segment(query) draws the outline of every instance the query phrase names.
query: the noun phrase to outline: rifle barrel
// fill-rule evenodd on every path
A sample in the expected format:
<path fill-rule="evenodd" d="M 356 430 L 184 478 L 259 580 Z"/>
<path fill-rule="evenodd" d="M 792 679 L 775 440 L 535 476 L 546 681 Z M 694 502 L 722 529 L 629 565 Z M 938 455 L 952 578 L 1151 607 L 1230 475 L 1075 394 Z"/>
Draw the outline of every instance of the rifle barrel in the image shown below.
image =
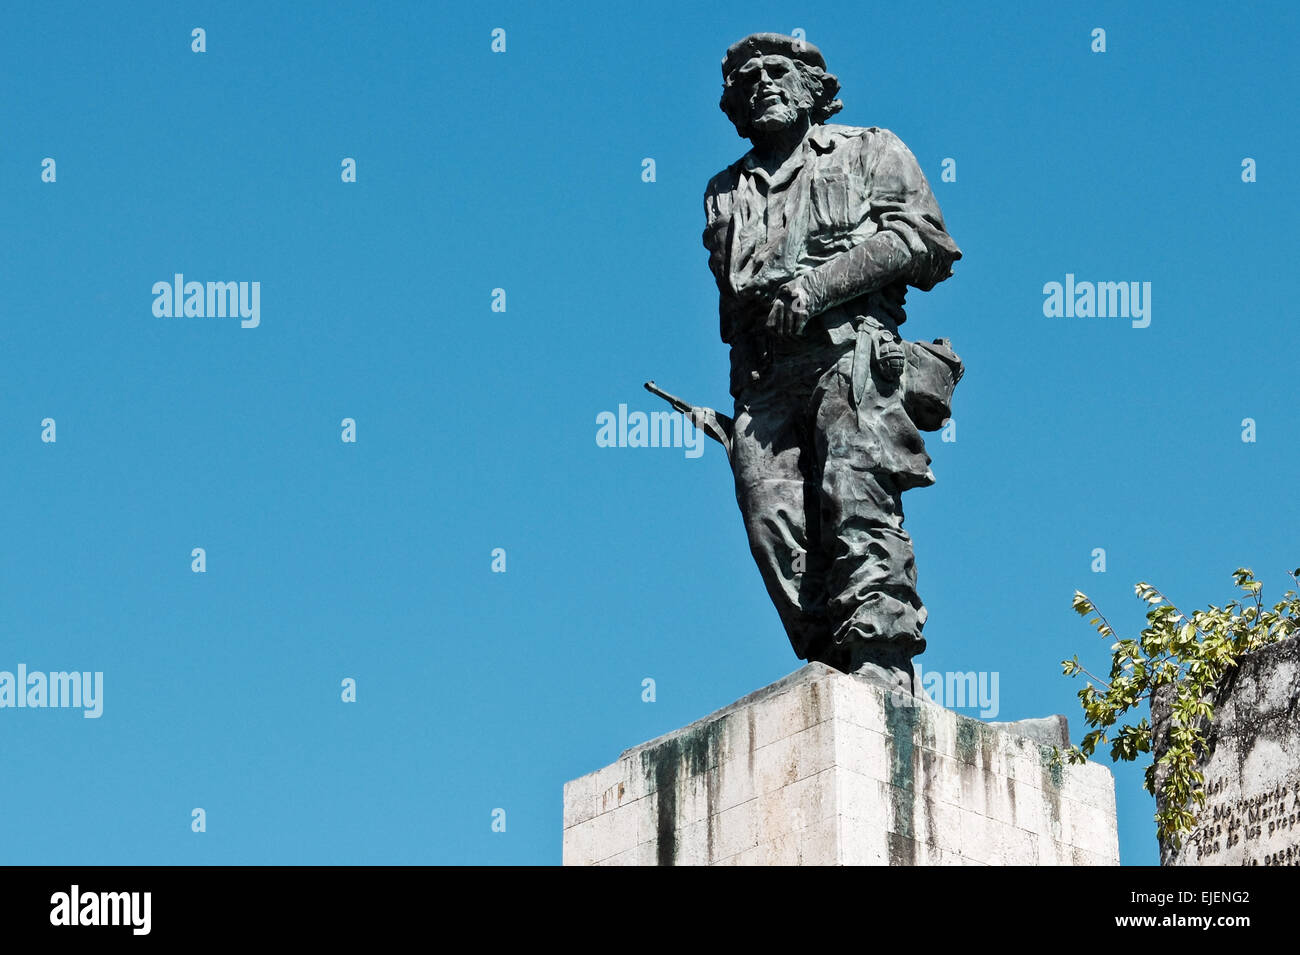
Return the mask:
<path fill-rule="evenodd" d="M 676 410 L 684 414 L 688 414 L 696 409 L 687 402 L 658 388 L 653 380 L 644 383 L 644 387 L 649 391 L 666 401 Z"/>

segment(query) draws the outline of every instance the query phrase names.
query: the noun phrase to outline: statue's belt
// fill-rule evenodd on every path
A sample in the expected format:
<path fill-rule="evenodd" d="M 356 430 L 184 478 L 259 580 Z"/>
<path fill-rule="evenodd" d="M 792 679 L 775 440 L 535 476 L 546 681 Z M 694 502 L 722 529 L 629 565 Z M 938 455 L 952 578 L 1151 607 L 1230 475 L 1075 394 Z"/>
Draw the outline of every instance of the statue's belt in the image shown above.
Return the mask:
<path fill-rule="evenodd" d="M 739 349 L 733 357 L 733 389 L 777 376 L 796 379 L 836 365 L 852 352 L 850 376 L 852 404 L 861 412 L 874 385 L 886 395 L 901 388 L 900 396 L 921 430 L 936 430 L 948 414 L 953 391 L 963 375 L 963 364 L 947 339 L 911 342 L 900 339 L 894 331 L 872 316 L 855 316 L 852 328 L 836 327 L 837 333 L 822 341 L 770 339 L 761 335 L 751 335 L 736 343 Z M 773 365 L 781 370 L 774 374 Z"/>
<path fill-rule="evenodd" d="M 737 343 L 748 367 L 750 378 L 755 381 L 768 377 L 775 363 L 785 367 L 807 364 L 810 368 L 831 359 L 838 361 L 849 351 L 854 351 L 853 376 L 855 402 L 861 398 L 870 375 L 871 359 L 878 349 L 877 342 L 884 346 L 895 343 L 896 337 L 877 319 L 871 316 L 847 314 L 826 328 L 828 338 L 812 341 L 802 336 L 792 339 L 783 339 L 756 332 L 743 335 Z M 811 321 L 822 322 L 830 312 Z"/>

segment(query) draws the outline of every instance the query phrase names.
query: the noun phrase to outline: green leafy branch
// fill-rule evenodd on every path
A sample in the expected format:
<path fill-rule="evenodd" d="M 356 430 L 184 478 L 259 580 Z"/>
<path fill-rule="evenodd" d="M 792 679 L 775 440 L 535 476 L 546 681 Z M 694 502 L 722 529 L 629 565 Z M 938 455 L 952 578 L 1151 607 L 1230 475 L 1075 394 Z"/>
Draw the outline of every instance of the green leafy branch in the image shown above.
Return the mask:
<path fill-rule="evenodd" d="M 1187 616 L 1153 585 L 1139 582 L 1134 590 L 1148 606 L 1147 625 L 1136 639 L 1119 639 L 1110 624 L 1085 594 L 1076 591 L 1072 607 L 1104 637 L 1112 641 L 1112 661 L 1108 681 L 1088 671 L 1076 657 L 1061 662 L 1066 676 L 1085 676 L 1089 681 L 1078 693 L 1089 729 L 1078 746 L 1054 750 L 1055 762 L 1083 763 L 1101 746 L 1109 744 L 1112 761 L 1131 761 L 1153 750 L 1153 729 L 1146 715 L 1137 722 L 1125 722 L 1135 709 L 1158 692 L 1169 701 L 1169 725 L 1161 757 L 1146 768 L 1144 786 L 1154 796 L 1159 772 L 1161 799 L 1155 818 L 1160 839 L 1176 847 L 1195 826 L 1196 811 L 1205 804 L 1204 779 L 1197 767 L 1206 750 L 1205 731 L 1214 715 L 1214 694 L 1220 680 L 1246 654 L 1289 637 L 1300 629 L 1300 596 L 1291 589 L 1270 610 L 1263 607 L 1262 585 L 1247 568 L 1233 573 L 1234 584 L 1247 595 L 1220 608 L 1213 605 Z M 1299 568 L 1290 575 L 1300 587 Z"/>

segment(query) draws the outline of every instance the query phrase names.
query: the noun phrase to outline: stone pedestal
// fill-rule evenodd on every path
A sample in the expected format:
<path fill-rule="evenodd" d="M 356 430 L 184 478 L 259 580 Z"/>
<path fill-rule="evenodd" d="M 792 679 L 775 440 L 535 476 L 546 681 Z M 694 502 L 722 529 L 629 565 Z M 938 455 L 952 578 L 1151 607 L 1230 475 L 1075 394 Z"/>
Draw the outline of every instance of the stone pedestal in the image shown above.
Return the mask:
<path fill-rule="evenodd" d="M 1238 667 L 1222 680 L 1214 696 L 1214 719 L 1205 730 L 1209 750 L 1198 766 L 1203 775 L 1207 801 L 1197 814 L 1197 828 L 1177 848 L 1167 843 L 1160 846 L 1163 865 L 1300 865 L 1300 637 L 1294 637 L 1245 656 Z M 1170 716 L 1168 694 L 1153 700 L 1152 715 L 1156 758 L 1166 752 L 1164 739 Z M 1157 801 L 1162 800 L 1163 773 L 1156 774 Z"/>
<path fill-rule="evenodd" d="M 1016 724 L 989 725 L 815 663 L 684 728 L 624 752 L 616 763 L 564 785 L 564 865 L 739 865 L 963 864 L 1096 865 L 1119 864 L 1114 791 L 1111 772 L 1099 764 L 1051 767 L 1041 720 L 1019 732 Z"/>

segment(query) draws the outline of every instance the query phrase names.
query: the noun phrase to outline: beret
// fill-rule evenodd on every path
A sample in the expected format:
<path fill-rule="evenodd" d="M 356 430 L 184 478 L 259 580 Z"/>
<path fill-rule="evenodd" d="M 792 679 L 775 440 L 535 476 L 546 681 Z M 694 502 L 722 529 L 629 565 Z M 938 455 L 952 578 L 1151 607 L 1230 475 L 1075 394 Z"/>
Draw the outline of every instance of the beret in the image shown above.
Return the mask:
<path fill-rule="evenodd" d="M 777 33 L 757 33 L 746 37 L 729 47 L 721 64 L 724 81 L 735 70 L 753 57 L 771 54 L 778 54 L 799 60 L 822 69 L 826 68 L 825 61 L 819 49 L 805 40 Z"/>

